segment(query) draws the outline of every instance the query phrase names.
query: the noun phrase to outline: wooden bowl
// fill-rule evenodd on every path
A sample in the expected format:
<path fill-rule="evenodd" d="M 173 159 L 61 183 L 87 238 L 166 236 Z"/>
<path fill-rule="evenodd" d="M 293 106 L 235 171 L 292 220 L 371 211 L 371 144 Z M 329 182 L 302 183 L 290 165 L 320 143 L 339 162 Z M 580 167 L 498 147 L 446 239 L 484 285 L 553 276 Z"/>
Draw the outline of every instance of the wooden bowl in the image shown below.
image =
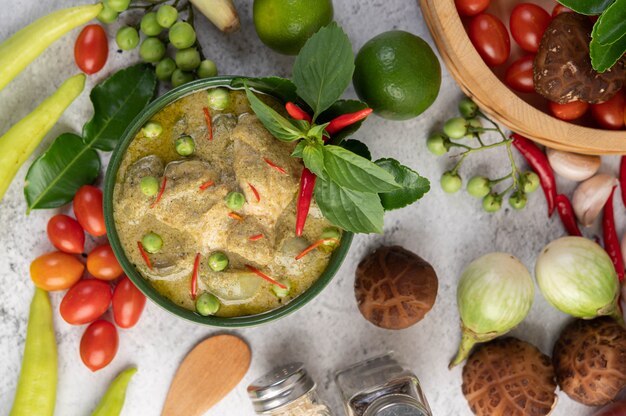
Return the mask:
<path fill-rule="evenodd" d="M 545 100 L 535 94 L 517 94 L 506 86 L 499 77 L 513 60 L 521 56 L 522 52 L 511 37 L 512 54 L 507 63 L 494 69 L 487 66 L 472 44 L 467 34 L 464 24 L 456 10 L 454 0 L 419 0 L 424 17 L 442 58 L 451 74 L 465 93 L 475 101 L 483 111 L 510 129 L 537 142 L 552 148 L 586 154 L 626 154 L 626 130 L 603 130 L 563 121 L 553 117 L 540 109 L 547 108 Z M 499 17 L 508 28 L 508 17 L 512 9 L 520 0 L 496 0 L 487 11 Z M 554 1 L 534 1 L 551 13 Z"/>

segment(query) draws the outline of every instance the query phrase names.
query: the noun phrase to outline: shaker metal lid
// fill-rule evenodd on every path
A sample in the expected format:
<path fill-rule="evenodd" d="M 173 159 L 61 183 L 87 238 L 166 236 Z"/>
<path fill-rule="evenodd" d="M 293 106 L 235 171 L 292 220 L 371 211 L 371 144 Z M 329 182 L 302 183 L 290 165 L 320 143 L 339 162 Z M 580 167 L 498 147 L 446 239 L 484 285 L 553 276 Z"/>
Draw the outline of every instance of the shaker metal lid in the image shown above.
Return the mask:
<path fill-rule="evenodd" d="M 255 412 L 260 413 L 272 410 L 294 401 L 309 392 L 315 387 L 315 383 L 304 368 L 301 362 L 292 363 L 276 368 L 269 373 L 261 377 L 250 384 L 247 389 L 249 397 L 252 402 Z"/>
<path fill-rule="evenodd" d="M 412 397 L 404 394 L 393 394 L 380 397 L 369 405 L 363 416 L 431 416 L 430 411 Z"/>

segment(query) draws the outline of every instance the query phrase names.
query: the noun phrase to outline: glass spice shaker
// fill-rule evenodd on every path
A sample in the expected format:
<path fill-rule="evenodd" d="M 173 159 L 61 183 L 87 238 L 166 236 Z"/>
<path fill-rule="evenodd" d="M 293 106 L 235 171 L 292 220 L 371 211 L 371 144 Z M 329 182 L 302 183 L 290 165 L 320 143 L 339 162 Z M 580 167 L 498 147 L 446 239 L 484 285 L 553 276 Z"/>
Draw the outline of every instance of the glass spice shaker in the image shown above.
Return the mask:
<path fill-rule="evenodd" d="M 422 392 L 418 378 L 410 371 L 402 367 L 395 359 L 392 353 L 372 358 L 336 373 L 336 381 L 340 389 L 345 407 L 347 416 L 432 416 L 429 406 Z"/>
<path fill-rule="evenodd" d="M 250 384 L 247 389 L 249 397 L 252 402 L 256 414 L 267 416 L 333 416 L 329 408 L 319 398 L 315 383 L 301 363 L 297 362 L 276 368 L 269 373 Z"/>

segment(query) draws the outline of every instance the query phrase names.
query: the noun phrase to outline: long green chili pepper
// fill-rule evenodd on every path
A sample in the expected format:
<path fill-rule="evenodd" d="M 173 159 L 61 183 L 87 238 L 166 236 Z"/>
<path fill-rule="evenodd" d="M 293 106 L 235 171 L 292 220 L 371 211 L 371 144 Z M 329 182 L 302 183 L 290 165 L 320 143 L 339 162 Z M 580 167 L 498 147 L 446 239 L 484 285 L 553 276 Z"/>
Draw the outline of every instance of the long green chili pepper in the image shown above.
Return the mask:
<path fill-rule="evenodd" d="M 21 371 L 16 393 L 10 416 L 53 416 L 56 398 L 57 372 L 57 349 L 53 323 L 51 304 L 47 292 L 35 287 L 35 292 L 31 304 Z"/>
<path fill-rule="evenodd" d="M 71 30 L 95 18 L 103 8 L 102 4 L 78 6 L 57 11 L 43 17 L 20 30 L 0 45 L 0 91 L 49 46 L 55 41 Z"/>
<path fill-rule="evenodd" d="M 120 373 L 112 382 L 97 407 L 92 414 L 92 416 L 117 416 L 121 413 L 125 400 L 127 387 L 132 377 L 137 372 L 137 368 L 128 368 Z"/>

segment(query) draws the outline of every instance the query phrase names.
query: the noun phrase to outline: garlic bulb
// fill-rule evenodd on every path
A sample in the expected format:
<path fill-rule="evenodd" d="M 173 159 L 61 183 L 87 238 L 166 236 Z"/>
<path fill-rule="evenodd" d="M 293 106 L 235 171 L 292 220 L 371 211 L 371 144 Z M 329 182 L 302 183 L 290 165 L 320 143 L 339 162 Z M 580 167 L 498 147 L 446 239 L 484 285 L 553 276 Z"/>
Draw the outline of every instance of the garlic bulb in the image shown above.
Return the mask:
<path fill-rule="evenodd" d="M 547 148 L 547 157 L 552 168 L 557 174 L 567 179 L 578 181 L 583 181 L 593 176 L 599 170 L 601 163 L 601 159 L 599 156 L 585 155 L 563 151 Z"/>
<path fill-rule="evenodd" d="M 614 177 L 604 174 L 599 174 L 581 183 L 574 192 L 572 200 L 573 209 L 579 222 L 586 227 L 591 226 L 604 206 L 610 195 L 614 187 L 618 184 L 618 180 Z"/>

